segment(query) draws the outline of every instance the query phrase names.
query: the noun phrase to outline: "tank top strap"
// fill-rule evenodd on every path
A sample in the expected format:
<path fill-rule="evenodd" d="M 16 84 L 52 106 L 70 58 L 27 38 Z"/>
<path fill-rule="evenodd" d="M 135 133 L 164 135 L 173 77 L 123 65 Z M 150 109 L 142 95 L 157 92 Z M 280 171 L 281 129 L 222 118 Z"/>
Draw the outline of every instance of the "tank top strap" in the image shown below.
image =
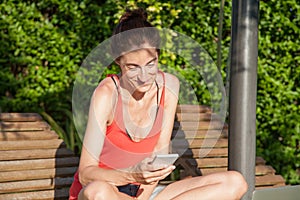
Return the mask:
<path fill-rule="evenodd" d="M 158 71 L 162 74 L 163 80 L 162 94 L 161 95 L 159 107 L 163 106 L 162 107 L 164 106 L 165 96 L 165 76 L 164 72 L 160 71 Z"/>
<path fill-rule="evenodd" d="M 110 77 L 113 81 L 117 90 L 118 92 L 119 90 L 119 85 L 120 85 L 119 81 L 119 77 L 115 74 L 108 74 L 107 77 Z"/>
<path fill-rule="evenodd" d="M 123 121 L 122 101 L 122 98 L 120 92 L 120 87 L 119 76 L 115 74 L 110 74 L 106 77 L 111 77 L 116 87 L 117 93 L 118 98 L 116 103 L 115 108 L 113 120 L 114 122 L 118 122 L 117 125 L 117 126 L 123 130 L 125 129 L 125 127 Z"/>
<path fill-rule="evenodd" d="M 148 137 L 152 137 L 158 134 L 160 134 L 161 129 L 162 125 L 164 111 L 165 93 L 165 76 L 164 72 L 160 71 L 158 72 L 161 73 L 163 78 L 163 84 L 162 91 L 160 99 L 160 102 L 158 106 L 156 115 L 154 123 L 152 128 L 148 136 Z"/>

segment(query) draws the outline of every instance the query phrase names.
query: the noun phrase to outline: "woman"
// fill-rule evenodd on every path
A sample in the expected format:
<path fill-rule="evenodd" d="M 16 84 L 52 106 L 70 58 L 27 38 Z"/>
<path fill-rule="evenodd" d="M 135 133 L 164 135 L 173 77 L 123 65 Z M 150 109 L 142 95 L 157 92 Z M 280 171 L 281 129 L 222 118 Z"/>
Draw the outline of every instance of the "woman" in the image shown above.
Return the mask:
<path fill-rule="evenodd" d="M 127 10 L 116 27 L 112 39 L 112 54 L 116 56 L 115 62 L 120 66 L 121 75 L 113 75 L 104 79 L 95 90 L 91 100 L 88 123 L 83 144 L 79 167 L 70 190 L 70 199 L 89 199 L 106 200 L 111 199 L 116 200 L 137 199 L 144 200 L 153 199 L 157 200 L 178 199 L 240 199 L 247 189 L 247 184 L 241 175 L 237 172 L 231 171 L 200 177 L 196 177 L 175 182 L 165 187 L 157 187 L 158 182 L 166 177 L 174 170 L 175 166 L 154 165 L 150 162 L 155 154 L 167 154 L 178 100 L 179 82 L 175 76 L 158 70 L 159 43 L 160 41 L 158 33 L 147 20 L 147 15 L 141 8 L 132 11 Z M 130 30 L 139 30 L 125 35 L 120 34 Z M 150 27 L 150 32 L 145 29 Z"/>

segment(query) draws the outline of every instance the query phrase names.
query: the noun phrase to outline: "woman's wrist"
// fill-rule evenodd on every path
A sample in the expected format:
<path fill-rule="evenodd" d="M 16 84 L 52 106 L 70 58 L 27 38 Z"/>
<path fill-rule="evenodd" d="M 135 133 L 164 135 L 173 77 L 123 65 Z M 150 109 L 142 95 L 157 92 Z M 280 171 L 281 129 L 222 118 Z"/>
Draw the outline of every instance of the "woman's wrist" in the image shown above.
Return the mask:
<path fill-rule="evenodd" d="M 124 177 L 125 179 L 128 183 L 132 183 L 136 182 L 136 181 L 133 175 L 135 170 L 133 169 L 136 167 L 129 167 L 128 169 L 127 167 L 127 171 L 126 169 L 124 174 L 122 171 L 122 175 L 126 176 Z"/>

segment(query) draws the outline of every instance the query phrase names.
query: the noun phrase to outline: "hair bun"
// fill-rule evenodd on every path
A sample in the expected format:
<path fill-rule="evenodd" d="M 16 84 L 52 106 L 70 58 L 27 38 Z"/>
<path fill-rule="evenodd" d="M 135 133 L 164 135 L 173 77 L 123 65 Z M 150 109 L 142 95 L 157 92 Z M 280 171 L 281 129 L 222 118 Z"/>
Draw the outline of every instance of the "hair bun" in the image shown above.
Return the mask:
<path fill-rule="evenodd" d="M 136 19 L 144 21 L 147 21 L 147 16 L 148 18 L 147 12 L 142 8 L 137 8 L 139 9 L 131 10 L 127 9 L 125 13 L 120 19 L 119 23 L 131 20 Z"/>
<path fill-rule="evenodd" d="M 111 51 L 112 55 L 118 59 L 123 53 L 129 52 L 137 48 L 143 48 L 145 44 L 156 49 L 159 54 L 160 39 L 160 35 L 158 30 L 153 26 L 151 24 L 147 19 L 147 14 L 145 10 L 141 8 L 137 9 L 131 10 L 127 9 L 120 19 L 119 22 L 116 26 L 113 31 L 113 36 L 111 42 Z M 118 34 L 120 33 L 125 32 L 131 30 L 130 34 Z M 142 30 L 139 29 L 142 28 Z"/>

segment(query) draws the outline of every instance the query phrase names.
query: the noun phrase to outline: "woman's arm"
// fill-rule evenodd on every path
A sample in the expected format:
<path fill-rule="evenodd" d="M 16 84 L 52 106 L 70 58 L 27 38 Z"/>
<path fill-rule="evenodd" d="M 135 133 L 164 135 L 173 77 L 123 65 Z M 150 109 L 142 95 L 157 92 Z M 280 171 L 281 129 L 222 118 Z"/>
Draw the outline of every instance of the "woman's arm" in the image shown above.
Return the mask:
<path fill-rule="evenodd" d="M 165 97 L 164 114 L 162 126 L 161 133 L 159 140 L 155 148 L 155 152 L 153 153 L 168 154 L 169 152 L 169 146 L 172 133 L 174 124 L 175 115 L 177 107 L 178 101 L 179 87 L 180 87 L 178 78 L 170 74 L 166 73 L 165 74 Z"/>
<path fill-rule="evenodd" d="M 91 182 L 99 180 L 109 182 L 115 185 L 123 185 L 128 183 L 132 181 L 132 178 L 130 174 L 123 171 L 103 169 L 98 167 L 99 159 L 102 149 L 104 141 L 106 134 L 106 129 L 107 125 L 111 122 L 113 116 L 112 115 L 116 101 L 117 95 L 113 81 L 109 78 L 105 78 L 96 89 L 92 97 L 90 105 L 88 121 L 87 126 L 85 133 L 81 155 L 79 167 L 79 179 L 82 185 L 84 186 Z"/>

